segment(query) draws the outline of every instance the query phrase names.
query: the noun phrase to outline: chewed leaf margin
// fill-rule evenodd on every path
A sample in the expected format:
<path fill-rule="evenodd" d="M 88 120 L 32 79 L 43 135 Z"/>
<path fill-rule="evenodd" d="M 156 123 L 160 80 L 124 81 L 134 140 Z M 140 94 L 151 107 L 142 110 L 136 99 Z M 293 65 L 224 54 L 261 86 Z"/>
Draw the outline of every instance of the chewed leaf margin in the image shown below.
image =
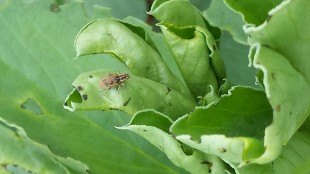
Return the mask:
<path fill-rule="evenodd" d="M 193 174 L 215 173 L 219 172 L 221 173 L 225 173 L 226 167 L 223 161 L 219 158 L 215 156 L 203 154 L 202 152 L 195 150 L 189 150 L 192 152 L 185 153 L 184 146 L 174 138 L 169 132 L 169 128 L 172 123 L 171 119 L 165 115 L 161 113 L 151 109 L 142 110 L 134 114 L 131 120 L 127 125 L 116 128 L 123 130 L 128 130 L 136 133 L 143 137 L 158 148 L 165 153 L 170 160 L 177 166 L 182 168 Z"/>
<path fill-rule="evenodd" d="M 228 161 L 242 165 L 251 163 L 265 151 L 264 142 L 264 130 L 272 121 L 272 109 L 265 95 L 264 91 L 248 87 L 235 86 L 231 88 L 228 94 L 224 95 L 216 102 L 204 107 L 198 107 L 191 113 L 180 118 L 173 123 L 170 130 L 177 139 L 191 147 L 192 147 L 208 154 L 216 155 L 227 161 Z M 255 97 L 255 101 L 250 100 Z"/>
<path fill-rule="evenodd" d="M 47 171 L 54 173 L 62 173 L 67 174 L 71 173 L 82 174 L 89 174 L 87 165 L 68 157 L 66 158 L 61 157 L 54 154 L 49 150 L 47 146 L 38 143 L 28 138 L 26 132 L 20 127 L 14 124 L 9 123 L 0 117 L 0 125 L 1 133 L 0 138 L 1 142 L 5 142 L 10 144 L 10 146 L 4 145 L 0 145 L 2 152 L 0 159 L 0 163 L 2 167 L 1 171 L 2 170 L 10 173 L 13 169 L 9 166 L 14 166 L 20 170 L 28 171 L 31 173 L 43 173 Z"/>

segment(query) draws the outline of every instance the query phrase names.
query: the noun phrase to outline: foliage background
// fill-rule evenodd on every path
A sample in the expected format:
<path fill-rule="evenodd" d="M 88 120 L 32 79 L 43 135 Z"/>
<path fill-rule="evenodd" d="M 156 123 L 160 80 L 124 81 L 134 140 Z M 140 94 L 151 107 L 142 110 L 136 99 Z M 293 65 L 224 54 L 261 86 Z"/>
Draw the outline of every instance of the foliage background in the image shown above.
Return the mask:
<path fill-rule="evenodd" d="M 121 126 L 128 122 L 130 117 L 122 112 L 114 111 L 101 112 L 97 111 L 72 113 L 63 109 L 62 105 L 66 96 L 71 89 L 71 83 L 80 73 L 101 68 L 108 68 L 117 71 L 125 68 L 113 59 L 105 59 L 101 57 L 109 55 L 93 55 L 83 59 L 72 59 L 76 56 L 73 44 L 74 39 L 79 30 L 88 22 L 95 18 L 109 16 L 106 10 L 97 7 L 93 10 L 93 5 L 100 5 L 112 8 L 112 14 L 119 19 L 128 16 L 134 16 L 145 21 L 147 11 L 145 1 L 141 0 L 110 0 L 104 1 L 94 0 L 86 1 L 86 3 L 64 1 L 70 5 L 51 8 L 52 0 L 41 1 L 29 0 L 1 0 L 0 5 L 0 68 L 1 72 L 0 81 L 0 117 L 23 128 L 29 137 L 34 141 L 47 146 L 56 155 L 62 157 L 69 157 L 80 161 L 88 165 L 90 172 L 95 173 L 166 173 L 185 173 L 185 171 L 174 166 L 163 153 L 134 133 L 115 129 L 114 126 Z M 221 38 L 220 47 L 227 69 L 228 78 L 234 83 L 254 86 L 254 70 L 247 67 L 248 61 L 247 57 L 249 46 L 237 43 L 228 32 L 224 31 Z M 155 42 L 163 53 L 167 51 L 167 47 L 160 35 L 156 35 Z M 192 2 L 202 10 L 208 9 L 209 1 L 196 0 Z M 0 142 L 1 147 L 9 142 Z M 27 166 L 23 167 L 26 171 Z"/>

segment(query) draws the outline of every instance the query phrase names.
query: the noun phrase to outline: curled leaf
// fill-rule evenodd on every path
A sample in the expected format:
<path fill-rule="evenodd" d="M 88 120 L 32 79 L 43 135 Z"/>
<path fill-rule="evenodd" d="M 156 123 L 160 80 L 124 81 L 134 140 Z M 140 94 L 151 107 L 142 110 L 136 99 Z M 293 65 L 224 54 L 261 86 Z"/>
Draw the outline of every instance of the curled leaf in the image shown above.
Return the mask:
<path fill-rule="evenodd" d="M 252 45 L 250 56 L 250 60 L 254 67 L 260 70 L 258 78 L 265 88 L 267 97 L 273 109 L 273 122 L 266 130 L 265 142 L 266 152 L 257 160 L 257 163 L 264 163 L 269 162 L 277 158 L 281 151 L 282 146 L 288 143 L 290 139 L 300 127 L 308 117 L 310 113 L 310 95 L 308 91 L 310 90 L 310 71 L 309 66 L 310 44 L 308 31 L 310 30 L 310 22 L 302 19 L 310 17 L 308 10 L 310 5 L 310 1 L 304 0 L 288 0 L 282 2 L 278 7 L 269 12 L 270 19 L 257 27 L 247 26 L 246 32 L 251 35 Z"/>
<path fill-rule="evenodd" d="M 181 82 L 170 70 L 157 51 L 151 43 L 150 38 L 145 36 L 147 34 L 141 31 L 144 29 L 131 25 L 131 24 L 118 21 L 114 19 L 97 19 L 86 25 L 79 33 L 76 38 L 75 45 L 78 57 L 79 56 L 102 53 L 107 53 L 113 56 L 128 67 L 132 74 L 142 77 L 147 78 L 166 85 L 173 89 L 178 91 L 188 96 L 189 94 L 186 88 Z"/>
<path fill-rule="evenodd" d="M 80 109 L 81 110 L 104 110 L 115 109 L 124 111 L 132 115 L 139 110 L 148 109 L 153 109 L 168 115 L 174 120 L 179 117 L 193 110 L 195 106 L 195 102 L 190 98 L 188 98 L 177 91 L 165 85 L 143 78 L 128 74 L 129 78 L 118 84 L 116 79 L 112 79 L 114 84 L 104 86 L 103 82 L 107 78 L 116 77 L 104 70 L 98 70 L 81 74 L 73 83 L 74 90 L 68 96 L 65 102 L 65 108 L 72 110 Z"/>
<path fill-rule="evenodd" d="M 169 25 L 173 25 L 177 27 L 199 26 L 203 28 L 208 29 L 212 34 L 216 41 L 220 38 L 221 33 L 219 29 L 211 26 L 204 18 L 199 10 L 194 6 L 193 6 L 189 0 L 155 0 L 153 4 L 149 13 L 149 14 L 153 16 L 161 23 Z"/>
<path fill-rule="evenodd" d="M 160 25 L 162 31 L 172 52 L 188 88 L 194 97 L 204 96 L 206 94 L 211 91 L 210 86 L 216 91 L 218 91 L 219 87 L 223 82 L 223 80 L 226 76 L 224 64 L 219 54 L 216 43 L 209 31 L 201 27 L 197 26 L 182 27 L 182 28 L 172 25 L 162 24 L 164 25 Z"/>

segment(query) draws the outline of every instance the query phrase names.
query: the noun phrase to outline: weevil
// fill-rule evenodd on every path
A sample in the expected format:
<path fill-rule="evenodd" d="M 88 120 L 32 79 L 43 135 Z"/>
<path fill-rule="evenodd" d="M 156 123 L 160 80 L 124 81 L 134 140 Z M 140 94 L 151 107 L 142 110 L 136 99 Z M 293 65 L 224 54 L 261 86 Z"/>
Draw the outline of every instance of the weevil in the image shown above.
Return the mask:
<path fill-rule="evenodd" d="M 116 73 L 114 74 L 109 74 L 106 76 L 105 76 L 101 79 L 100 86 L 101 88 L 106 89 L 110 89 L 118 86 L 123 84 L 124 82 L 125 81 L 130 78 L 129 75 L 130 74 L 122 73 Z"/>

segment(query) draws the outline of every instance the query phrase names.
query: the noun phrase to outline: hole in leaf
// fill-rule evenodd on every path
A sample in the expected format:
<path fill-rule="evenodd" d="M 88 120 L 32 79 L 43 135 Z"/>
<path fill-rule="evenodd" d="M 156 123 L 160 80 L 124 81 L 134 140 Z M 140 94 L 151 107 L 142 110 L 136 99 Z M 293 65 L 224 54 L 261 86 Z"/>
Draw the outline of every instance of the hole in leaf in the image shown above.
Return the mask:
<path fill-rule="evenodd" d="M 41 108 L 35 100 L 31 98 L 28 98 L 30 99 L 26 99 L 28 100 L 24 102 L 21 106 L 23 109 L 28 110 L 35 114 L 44 114 L 43 110 Z"/>
<path fill-rule="evenodd" d="M 15 174 L 33 174 L 33 172 L 31 171 L 29 171 L 17 165 L 14 165 L 10 164 L 6 166 L 6 168 L 10 173 Z"/>
<path fill-rule="evenodd" d="M 70 104 L 75 103 L 82 103 L 82 98 L 80 94 L 77 90 L 74 90 L 68 97 L 64 104 L 64 106 L 71 107 L 73 106 Z"/>

